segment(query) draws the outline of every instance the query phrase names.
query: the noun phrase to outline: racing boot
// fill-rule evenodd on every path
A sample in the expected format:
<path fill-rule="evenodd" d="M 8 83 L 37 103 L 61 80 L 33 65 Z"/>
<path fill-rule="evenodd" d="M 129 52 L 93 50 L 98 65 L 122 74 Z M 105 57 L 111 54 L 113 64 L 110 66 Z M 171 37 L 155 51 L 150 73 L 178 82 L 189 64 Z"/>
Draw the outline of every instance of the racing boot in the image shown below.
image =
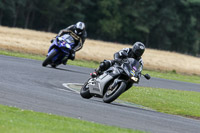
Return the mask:
<path fill-rule="evenodd" d="M 90 76 L 93 78 L 97 77 L 97 73 L 95 72 L 91 73 L 90 72 Z"/>
<path fill-rule="evenodd" d="M 96 77 L 102 74 L 103 72 L 104 71 L 110 67 L 111 65 L 110 61 L 104 60 L 104 61 L 100 63 L 99 67 L 94 71 L 96 72 L 90 73 L 90 74 L 92 78 Z"/>
<path fill-rule="evenodd" d="M 92 73 L 90 73 L 91 77 L 94 78 L 100 75 L 101 75 L 101 73 L 98 67 L 97 69 L 94 69 L 96 70 Z"/>

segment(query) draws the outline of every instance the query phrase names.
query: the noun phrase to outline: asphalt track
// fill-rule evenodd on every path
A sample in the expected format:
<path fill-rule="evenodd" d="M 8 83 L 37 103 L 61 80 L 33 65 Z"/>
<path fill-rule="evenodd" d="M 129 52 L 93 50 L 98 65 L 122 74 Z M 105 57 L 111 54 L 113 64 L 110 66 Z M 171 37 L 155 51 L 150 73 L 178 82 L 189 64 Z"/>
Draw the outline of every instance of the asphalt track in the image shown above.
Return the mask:
<path fill-rule="evenodd" d="M 64 66 L 62 65 L 55 69 L 48 67 L 41 67 L 42 61 L 39 61 L 27 59 L 12 57 L 0 55 L 0 104 L 18 107 L 23 109 L 34 110 L 34 111 L 50 113 L 59 115 L 71 117 L 103 124 L 146 131 L 154 133 L 195 133 L 200 132 L 200 121 L 188 118 L 156 112 L 151 110 L 121 104 L 114 102 L 110 104 L 103 103 L 101 99 L 95 98 L 89 99 L 89 100 L 81 98 L 80 95 L 72 91 L 66 90 L 62 83 L 84 83 L 89 77 L 89 73 L 93 71 L 93 69 L 73 66 Z M 149 81 L 142 79 L 139 85 L 142 86 L 149 86 L 154 87 L 192 91 L 196 91 L 200 92 L 200 84 L 194 84 L 153 78 Z"/>

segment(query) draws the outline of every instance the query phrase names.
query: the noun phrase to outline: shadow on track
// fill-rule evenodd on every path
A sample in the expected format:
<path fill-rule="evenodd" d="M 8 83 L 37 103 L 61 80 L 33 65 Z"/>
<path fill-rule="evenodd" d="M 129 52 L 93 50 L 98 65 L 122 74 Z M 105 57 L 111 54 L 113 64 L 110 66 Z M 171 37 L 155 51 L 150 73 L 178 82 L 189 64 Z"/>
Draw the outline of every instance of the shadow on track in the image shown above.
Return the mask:
<path fill-rule="evenodd" d="M 143 106 L 139 107 L 138 105 L 138 107 L 131 105 L 127 104 L 126 106 L 125 102 L 123 105 L 123 103 L 119 103 L 115 101 L 111 103 L 104 103 L 101 98 L 95 97 L 91 99 L 86 99 L 89 101 L 90 100 L 94 102 L 98 102 L 100 104 L 105 104 L 107 106 L 120 107 L 124 108 L 125 111 L 126 109 L 127 108 L 137 110 L 143 111 L 154 112 L 158 112 L 149 108 L 141 107 Z"/>
<path fill-rule="evenodd" d="M 61 68 L 55 68 L 48 66 L 46 68 L 54 69 L 63 71 L 72 72 L 80 74 L 84 74 L 85 76 L 85 74 L 89 75 L 90 74 L 85 72 L 73 70 Z"/>
<path fill-rule="evenodd" d="M 101 97 L 95 96 L 94 97 L 90 99 L 86 99 L 82 98 L 85 100 L 89 102 L 98 102 L 100 104 L 105 104 L 107 107 L 107 105 L 110 106 L 118 107 L 116 106 L 120 107 L 132 109 L 143 110 L 154 112 L 156 112 L 156 111 L 149 108 L 145 107 L 141 105 L 138 105 L 133 103 L 125 102 L 121 100 L 117 99 L 113 102 L 111 103 L 105 103 L 103 102 Z M 72 92 L 73 92 L 81 97 L 80 94 L 75 91 L 72 91 L 72 89 L 70 89 L 67 87 L 66 86 L 64 90 L 68 90 Z"/>

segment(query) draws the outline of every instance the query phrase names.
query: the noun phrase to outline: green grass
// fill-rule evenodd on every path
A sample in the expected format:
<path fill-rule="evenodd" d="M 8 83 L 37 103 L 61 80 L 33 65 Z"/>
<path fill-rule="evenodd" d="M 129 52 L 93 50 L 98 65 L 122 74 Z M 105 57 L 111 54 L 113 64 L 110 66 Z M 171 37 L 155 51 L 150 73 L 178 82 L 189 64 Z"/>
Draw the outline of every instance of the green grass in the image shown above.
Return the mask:
<path fill-rule="evenodd" d="M 94 69 L 98 67 L 99 65 L 99 63 L 97 62 L 92 61 L 80 60 L 73 60 L 75 61 L 69 60 L 68 63 L 69 65 L 73 65 L 78 66 L 90 68 L 94 68 Z"/>
<path fill-rule="evenodd" d="M 148 73 L 153 77 L 161 78 L 166 79 L 181 81 L 187 82 L 196 83 L 200 84 L 200 76 L 194 75 L 186 75 L 178 74 L 174 71 L 170 72 L 151 71 L 147 70 L 143 70 L 143 74 Z M 25 53 L 12 52 L 10 51 L 0 50 L 0 54 L 3 55 L 13 56 L 17 57 L 28 58 L 38 60 L 44 60 L 45 58 L 45 56 L 29 54 Z M 69 65 L 73 65 L 85 67 L 92 68 L 97 68 L 99 64 L 98 62 L 82 60 L 75 60 L 73 61 L 69 60 L 68 63 Z"/>
<path fill-rule="evenodd" d="M 48 114 L 30 111 L 2 105 L 0 105 L 0 132 L 3 133 L 114 133 L 143 133 L 140 131 L 134 131 L 130 129 L 121 128 L 117 127 L 104 125 L 102 124 L 98 124 L 77 119 Z"/>
<path fill-rule="evenodd" d="M 151 108 L 160 112 L 171 114 L 186 116 L 190 116 L 199 117 L 200 119 L 200 92 L 184 91 L 176 90 L 164 89 L 145 87 L 135 87 L 135 86 L 129 89 L 129 90 L 120 96 L 120 99 L 126 101 L 131 102 L 137 104 L 143 105 L 143 106 Z"/>
<path fill-rule="evenodd" d="M 35 132 L 49 133 L 54 132 L 75 132 L 73 133 L 80 132 L 117 132 L 141 132 L 139 131 L 134 131 L 127 129 L 123 129 L 121 128 L 102 125 L 71 118 L 52 115 L 30 111 L 26 111 L 19 109 L 11 107 L 0 105 L 0 132 L 5 133 L 14 132 L 18 133 L 19 132 L 26 132 L 30 133 Z M 172 90 L 155 88 L 145 87 L 133 87 L 119 97 L 121 98 L 119 99 L 141 105 L 157 110 L 157 111 L 171 114 L 200 118 L 200 94 L 199 92 Z M 169 72 L 165 73 L 161 72 L 149 71 L 145 70 L 144 73 L 149 73 L 151 76 L 156 77 L 189 82 L 190 79 L 191 82 L 200 83 L 200 76 L 192 76 L 176 74 L 175 72 Z M 0 54 L 19 57 L 35 59 L 39 60 L 43 60 L 46 58 L 43 56 L 18 53 L 6 51 L 0 51 Z M 97 68 L 98 64 L 97 62 L 75 60 L 67 62 L 71 65 L 75 65 L 93 68 Z"/>
<path fill-rule="evenodd" d="M 188 75 L 178 74 L 174 71 L 168 72 L 162 72 L 154 71 L 144 70 L 143 73 L 148 73 L 152 76 L 154 77 L 166 79 L 173 80 L 181 81 L 186 82 L 196 83 L 200 84 L 200 76 L 196 75 Z"/>
<path fill-rule="evenodd" d="M 38 60 L 44 60 L 45 58 L 45 56 L 38 55 L 25 53 L 21 53 L 17 52 L 4 50 L 0 50 L 0 55 L 4 55 L 17 57 L 26 58 Z"/>
<path fill-rule="evenodd" d="M 17 57 L 26 58 L 37 60 L 39 60 L 43 61 L 46 57 L 41 55 L 30 54 L 26 53 L 22 53 L 10 51 L 0 50 L 0 55 L 4 55 Z M 73 61 L 69 60 L 67 64 L 72 65 L 74 65 L 83 67 L 94 68 L 98 67 L 99 63 L 94 61 L 79 60 L 75 60 Z"/>

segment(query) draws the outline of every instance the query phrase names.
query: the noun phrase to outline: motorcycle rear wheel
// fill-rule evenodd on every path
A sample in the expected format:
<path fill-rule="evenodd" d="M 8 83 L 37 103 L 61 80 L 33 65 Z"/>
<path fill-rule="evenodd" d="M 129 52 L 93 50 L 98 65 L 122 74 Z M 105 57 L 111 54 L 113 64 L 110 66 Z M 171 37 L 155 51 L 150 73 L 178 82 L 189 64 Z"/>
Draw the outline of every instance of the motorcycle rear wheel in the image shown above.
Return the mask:
<path fill-rule="evenodd" d="M 44 66 L 44 67 L 48 65 L 52 59 L 57 53 L 58 52 L 54 50 L 48 57 L 47 55 L 47 58 L 43 61 L 42 66 Z"/>
<path fill-rule="evenodd" d="M 86 85 L 88 85 L 88 81 L 91 79 L 89 79 L 82 87 L 80 91 L 80 95 L 84 98 L 87 99 L 91 99 L 89 98 L 94 97 L 90 94 L 89 87 Z"/>
<path fill-rule="evenodd" d="M 109 92 L 110 91 L 109 88 L 111 86 L 109 86 L 107 91 L 106 92 L 103 97 L 103 101 L 106 103 L 111 103 L 112 102 L 120 96 L 124 91 L 126 87 L 126 83 L 124 82 L 119 83 L 116 87 L 118 88 L 114 88 L 113 91 Z"/>

